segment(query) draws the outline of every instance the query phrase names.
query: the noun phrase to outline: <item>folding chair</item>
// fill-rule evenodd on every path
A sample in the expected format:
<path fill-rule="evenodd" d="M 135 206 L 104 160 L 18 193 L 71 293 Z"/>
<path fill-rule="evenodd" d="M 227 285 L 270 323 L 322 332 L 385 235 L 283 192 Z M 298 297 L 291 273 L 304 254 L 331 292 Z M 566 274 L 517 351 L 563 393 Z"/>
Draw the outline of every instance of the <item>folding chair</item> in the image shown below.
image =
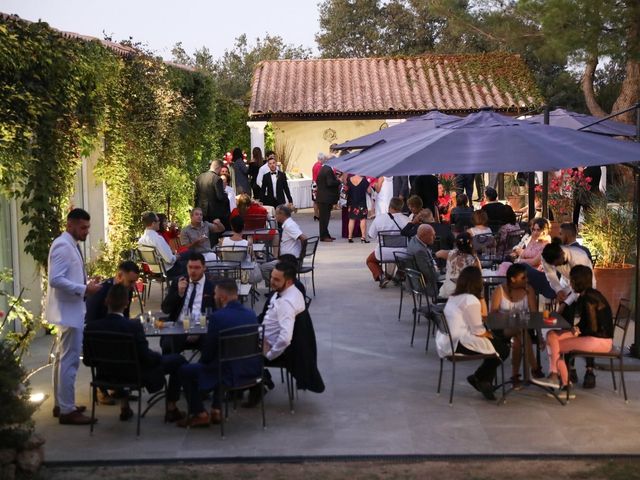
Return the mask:
<path fill-rule="evenodd" d="M 154 247 L 139 245 L 136 250 L 138 262 L 142 264 L 142 277 L 147 287 L 145 294 L 144 295 L 146 300 L 150 294 L 151 286 L 152 282 L 160 283 L 161 287 L 161 300 L 164 299 L 164 285 L 169 282 L 164 264 L 158 252 Z"/>

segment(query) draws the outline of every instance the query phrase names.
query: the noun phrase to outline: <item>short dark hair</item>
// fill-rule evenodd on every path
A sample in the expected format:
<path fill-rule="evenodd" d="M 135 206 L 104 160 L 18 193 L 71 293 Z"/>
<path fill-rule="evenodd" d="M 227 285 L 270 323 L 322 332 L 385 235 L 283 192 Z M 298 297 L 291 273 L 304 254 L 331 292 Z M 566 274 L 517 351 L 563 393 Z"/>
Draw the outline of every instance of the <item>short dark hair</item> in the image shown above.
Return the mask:
<path fill-rule="evenodd" d="M 461 193 L 456 196 L 456 206 L 461 207 L 466 207 L 468 203 L 468 198 L 466 194 L 462 193 Z"/>
<path fill-rule="evenodd" d="M 83 220 L 90 221 L 90 214 L 86 211 L 84 209 L 78 208 L 73 208 L 67 215 L 67 220 Z"/>
<path fill-rule="evenodd" d="M 389 205 L 388 207 L 397 211 L 402 211 L 402 210 L 404 203 L 402 199 L 398 197 L 394 197 L 389 201 Z"/>
<path fill-rule="evenodd" d="M 109 290 L 105 302 L 110 312 L 121 312 L 125 310 L 129 304 L 130 296 L 130 290 L 122 284 L 114 284 Z"/>
<path fill-rule="evenodd" d="M 230 295 L 237 296 L 238 292 L 238 287 L 236 281 L 230 278 L 221 278 L 220 280 L 216 281 L 215 288 L 221 290 Z"/>
<path fill-rule="evenodd" d="M 292 213 L 292 210 L 287 205 L 283 204 L 276 206 L 276 211 L 279 211 L 284 214 L 287 218 L 290 218 Z"/>
<path fill-rule="evenodd" d="M 233 149 L 232 156 L 232 160 L 234 161 L 238 159 L 243 159 L 243 153 L 241 148 L 237 147 Z"/>
<path fill-rule="evenodd" d="M 466 232 L 461 232 L 463 233 L 458 234 L 455 240 L 455 247 L 459 252 L 469 254 L 473 254 L 472 238 L 470 234 Z"/>
<path fill-rule="evenodd" d="M 241 233 L 244 229 L 244 219 L 239 215 L 238 215 L 230 219 L 230 225 L 233 232 L 237 233 Z"/>
<path fill-rule="evenodd" d="M 468 266 L 461 271 L 456 282 L 456 288 L 452 296 L 463 294 L 471 294 L 475 296 L 479 299 L 482 298 L 483 288 L 482 272 L 477 266 Z"/>
<path fill-rule="evenodd" d="M 564 253 L 559 238 L 553 238 L 551 242 L 544 247 L 542 253 L 542 257 L 547 264 L 553 265 L 557 261 L 564 257 Z"/>
<path fill-rule="evenodd" d="M 297 273 L 297 269 L 296 266 L 287 261 L 280 261 L 275 265 L 275 269 L 283 273 L 284 279 L 295 281 Z"/>
<path fill-rule="evenodd" d="M 281 262 L 285 262 L 289 263 L 293 265 L 297 273 L 298 265 L 298 258 L 296 257 L 292 254 L 283 254 L 278 257 L 278 261 Z"/>
<path fill-rule="evenodd" d="M 577 293 L 581 293 L 592 287 L 593 283 L 593 274 L 592 269 L 587 266 L 583 265 L 577 265 L 571 268 L 570 275 L 570 279 L 572 283 L 574 289 Z"/>
<path fill-rule="evenodd" d="M 577 236 L 577 229 L 575 224 L 570 222 L 565 222 L 560 225 L 560 229 L 566 231 L 570 234 L 575 237 Z"/>
<path fill-rule="evenodd" d="M 159 220 L 159 219 L 158 215 L 154 212 L 149 211 L 142 213 L 141 220 L 142 222 L 145 227 L 152 225 L 155 221 Z"/>
<path fill-rule="evenodd" d="M 139 275 L 140 273 L 140 269 L 138 265 L 133 261 L 129 260 L 119 263 L 118 270 L 129 273 L 135 273 Z"/>
<path fill-rule="evenodd" d="M 497 192 L 493 187 L 489 186 L 485 188 L 485 195 L 489 201 L 494 201 L 498 198 Z"/>
<path fill-rule="evenodd" d="M 203 254 L 198 252 L 191 252 L 188 257 L 188 262 L 191 261 L 196 261 L 201 262 L 204 266 L 206 262 Z"/>

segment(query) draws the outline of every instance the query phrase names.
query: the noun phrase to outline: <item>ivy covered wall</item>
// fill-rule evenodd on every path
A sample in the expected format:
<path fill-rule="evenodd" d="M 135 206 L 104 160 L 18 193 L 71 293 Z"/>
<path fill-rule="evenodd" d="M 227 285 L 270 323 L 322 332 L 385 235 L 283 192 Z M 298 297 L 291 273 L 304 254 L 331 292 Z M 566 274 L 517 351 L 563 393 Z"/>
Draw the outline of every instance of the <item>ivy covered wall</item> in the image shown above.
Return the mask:
<path fill-rule="evenodd" d="M 30 23 L 12 18 L 0 18 L 0 194 L 21 200 L 21 222 L 29 227 L 24 248 L 40 266 L 46 267 L 48 249 L 53 239 L 63 230 L 74 178 L 82 157 L 96 150 L 101 154 L 95 173 L 106 183 L 109 212 L 109 241 L 101 256 L 99 272 L 107 274 L 114 268 L 123 252 L 132 247 L 140 230 L 140 214 L 146 210 L 165 211 L 170 195 L 172 216 L 182 224 L 188 220 L 187 212 L 193 198 L 193 179 L 221 149 L 216 131 L 216 93 L 212 80 L 206 74 L 172 67 L 144 51 L 128 56 L 122 56 L 98 42 L 64 37 L 45 23 Z"/>

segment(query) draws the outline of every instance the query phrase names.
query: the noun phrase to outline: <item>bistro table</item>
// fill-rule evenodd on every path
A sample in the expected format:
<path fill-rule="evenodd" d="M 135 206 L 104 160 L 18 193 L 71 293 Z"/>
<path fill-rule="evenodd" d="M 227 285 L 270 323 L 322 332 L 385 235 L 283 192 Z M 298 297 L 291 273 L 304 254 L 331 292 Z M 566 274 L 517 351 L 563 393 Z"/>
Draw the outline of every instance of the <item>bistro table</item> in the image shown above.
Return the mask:
<path fill-rule="evenodd" d="M 482 269 L 482 273 L 484 289 L 484 297 L 488 304 L 490 300 L 490 295 L 493 289 L 502 284 L 506 283 L 506 277 L 504 274 L 500 274 L 496 271 L 491 269 Z"/>
<path fill-rule="evenodd" d="M 485 322 L 487 327 L 491 330 L 515 330 L 520 329 L 522 337 L 522 348 L 523 388 L 532 385 L 542 389 L 547 392 L 552 394 L 563 406 L 565 403 L 557 394 L 554 389 L 533 383 L 529 380 L 526 350 L 526 340 L 527 330 L 558 329 L 569 329 L 570 326 L 566 319 L 556 312 L 550 312 L 549 317 L 555 322 L 546 322 L 542 312 L 528 312 L 490 312 Z M 512 388 L 506 391 L 500 403 L 505 403 L 507 394 L 515 390 Z"/>

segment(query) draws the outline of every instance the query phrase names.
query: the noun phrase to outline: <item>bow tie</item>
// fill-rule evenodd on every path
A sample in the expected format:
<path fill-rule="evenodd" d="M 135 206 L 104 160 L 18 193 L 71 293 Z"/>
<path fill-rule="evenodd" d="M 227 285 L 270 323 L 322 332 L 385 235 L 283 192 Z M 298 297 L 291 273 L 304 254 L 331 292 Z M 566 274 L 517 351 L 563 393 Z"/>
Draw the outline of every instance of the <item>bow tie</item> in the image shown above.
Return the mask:
<path fill-rule="evenodd" d="M 277 172 L 270 172 L 271 175 L 277 175 Z"/>

